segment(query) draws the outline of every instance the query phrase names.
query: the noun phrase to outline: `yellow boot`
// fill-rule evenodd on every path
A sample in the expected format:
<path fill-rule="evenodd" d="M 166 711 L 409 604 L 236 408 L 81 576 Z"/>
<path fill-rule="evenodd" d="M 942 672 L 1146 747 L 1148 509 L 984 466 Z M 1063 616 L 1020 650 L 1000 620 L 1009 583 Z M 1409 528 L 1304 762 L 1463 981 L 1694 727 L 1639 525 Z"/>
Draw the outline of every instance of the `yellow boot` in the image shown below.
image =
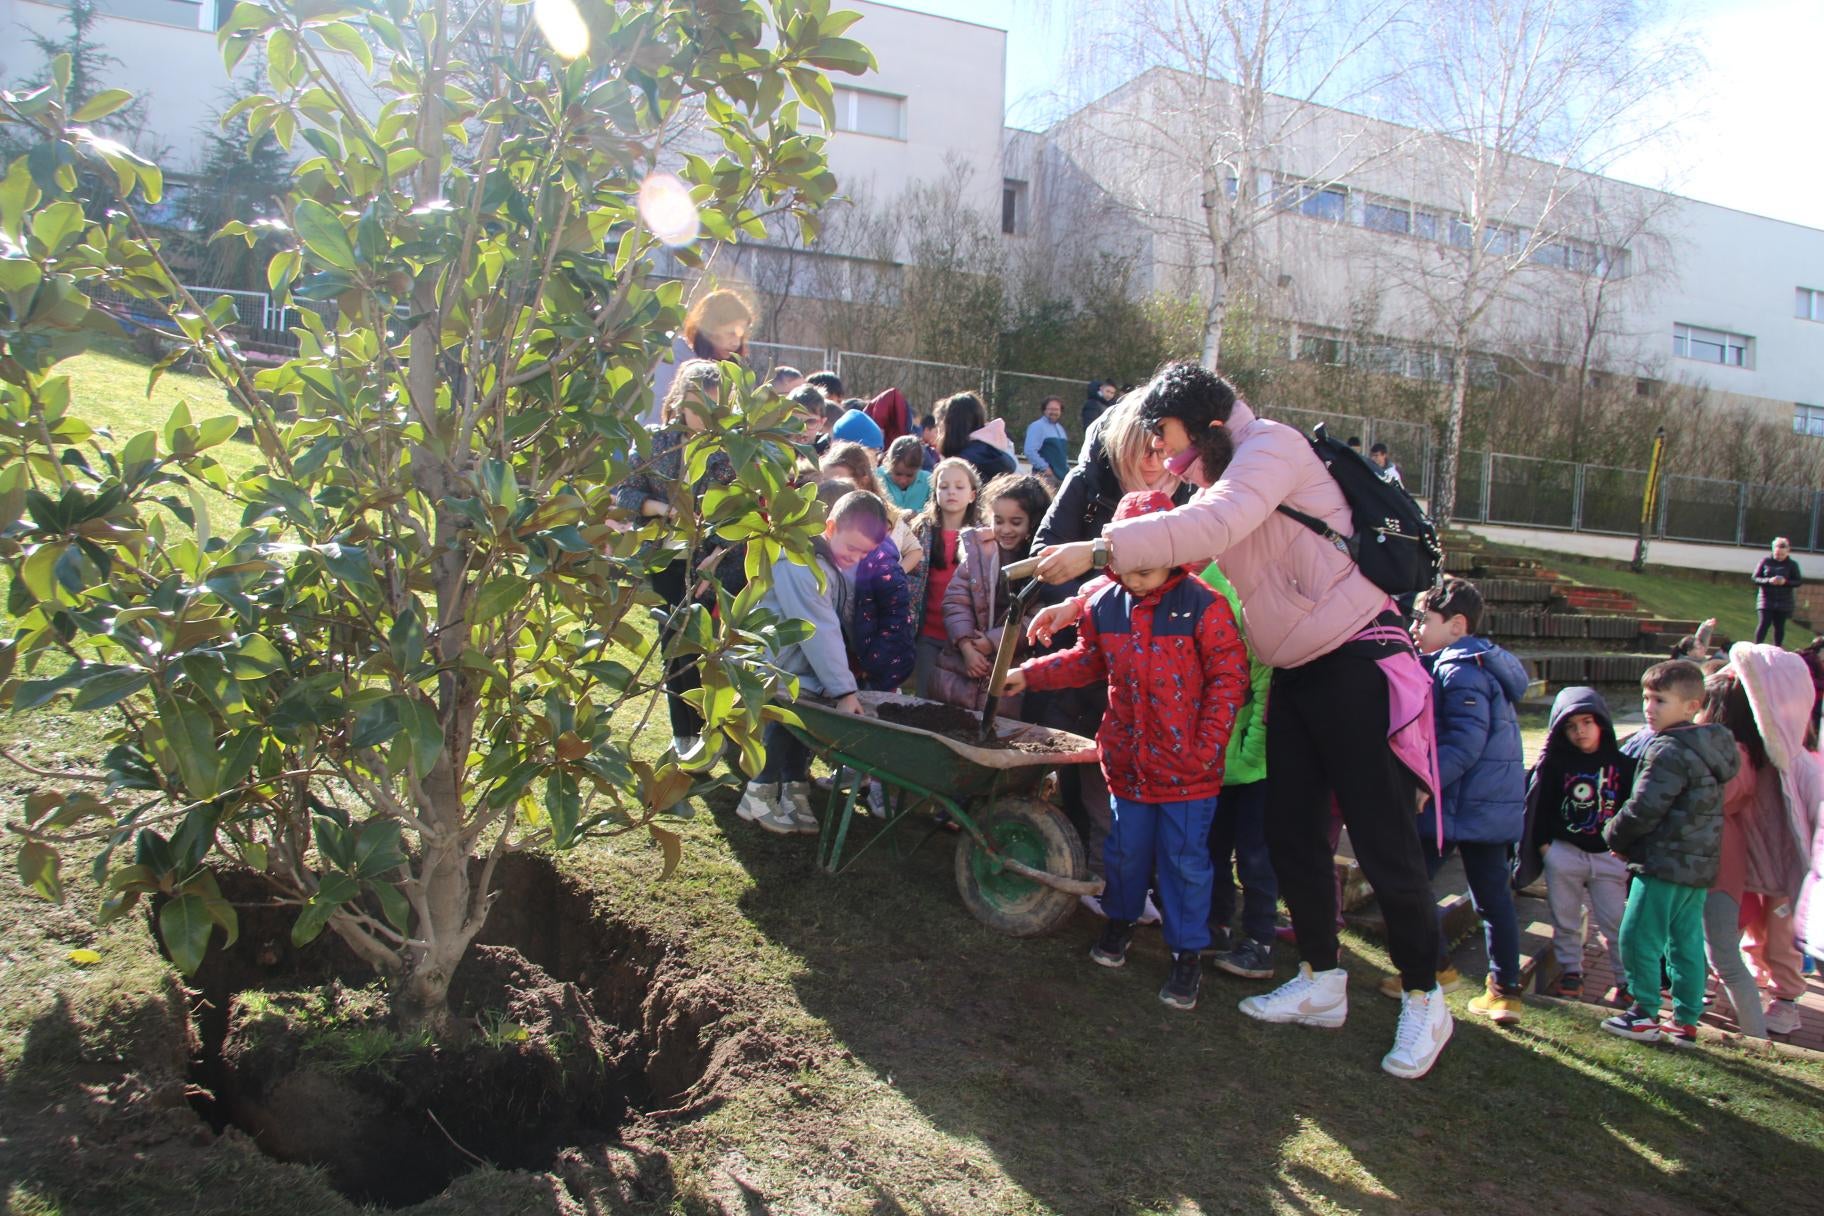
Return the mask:
<path fill-rule="evenodd" d="M 1523 1004 L 1519 990 L 1504 991 L 1499 987 L 1492 974 L 1487 977 L 1484 994 L 1471 1000 L 1468 1007 L 1473 1012 L 1502 1025 L 1510 1025 L 1519 1022 L 1523 1009 Z"/>

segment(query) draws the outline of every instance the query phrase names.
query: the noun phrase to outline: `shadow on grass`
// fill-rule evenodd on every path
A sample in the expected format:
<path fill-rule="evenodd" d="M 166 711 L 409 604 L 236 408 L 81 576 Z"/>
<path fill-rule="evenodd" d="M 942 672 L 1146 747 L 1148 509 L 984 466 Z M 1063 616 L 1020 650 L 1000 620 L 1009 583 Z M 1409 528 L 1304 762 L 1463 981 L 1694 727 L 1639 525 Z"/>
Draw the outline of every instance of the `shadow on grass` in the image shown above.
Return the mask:
<path fill-rule="evenodd" d="M 951 838 L 939 835 L 903 862 L 881 850 L 838 879 L 815 872 L 808 839 L 768 837 L 718 806 L 717 823 L 755 882 L 739 906 L 757 928 L 805 962 L 794 984 L 802 1005 L 944 1133 L 985 1145 L 1008 1175 L 1038 1203 L 1057 1212 L 1169 1212 L 1192 1200 L 1201 1211 L 1292 1212 L 1537 1211 L 1610 1211 L 1618 1194 L 1652 1195 L 1649 1212 L 1789 1210 L 1781 1195 L 1808 1193 L 1824 1163 L 1824 1135 L 1815 1116 L 1824 1086 L 1724 1047 L 1677 1055 L 1600 1035 L 1597 1011 L 1531 1008 L 1518 1035 L 1470 1019 L 1458 1001 L 1455 1036 L 1434 1074 L 1416 1083 L 1389 1078 L 1377 1065 L 1392 1038 L 1397 1006 L 1374 992 L 1380 970 L 1352 956 L 1351 1019 L 1339 1032 L 1263 1025 L 1241 1016 L 1235 1000 L 1261 988 L 1209 971 L 1197 1011 L 1168 1011 L 1155 998 L 1168 961 L 1157 931 L 1143 932 L 1125 969 L 1108 972 L 1085 957 L 1098 923 L 1081 914 L 1053 938 L 1017 940 L 988 931 L 964 911 L 951 880 Z"/>

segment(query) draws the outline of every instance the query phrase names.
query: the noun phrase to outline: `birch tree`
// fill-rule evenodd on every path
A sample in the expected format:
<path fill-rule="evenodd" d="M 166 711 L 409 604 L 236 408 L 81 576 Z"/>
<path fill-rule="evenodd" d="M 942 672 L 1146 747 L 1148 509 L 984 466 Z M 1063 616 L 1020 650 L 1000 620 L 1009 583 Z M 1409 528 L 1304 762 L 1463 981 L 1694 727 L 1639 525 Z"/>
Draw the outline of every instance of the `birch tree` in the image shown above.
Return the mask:
<path fill-rule="evenodd" d="M 1247 290 L 1258 264 L 1257 234 L 1271 217 L 1394 151 L 1371 133 L 1376 125 L 1347 111 L 1385 86 L 1381 48 L 1405 0 L 1321 4 L 1311 0 L 1141 0 L 1098 22 L 1114 32 L 1102 36 L 1115 64 L 1145 74 L 1065 121 L 1059 133 L 1073 157 L 1099 162 L 1095 175 L 1128 221 L 1150 230 L 1167 263 L 1177 262 L 1194 286 L 1203 310 L 1201 360 L 1212 369 L 1219 367 L 1225 322 L 1234 293 Z"/>
<path fill-rule="evenodd" d="M 1670 123 L 1649 118 L 1648 104 L 1663 98 L 1689 55 L 1680 49 L 1649 44 L 1642 9 L 1599 0 L 1418 0 L 1402 40 L 1398 101 L 1408 122 L 1426 135 L 1416 154 L 1446 213 L 1437 219 L 1436 241 L 1421 244 L 1409 264 L 1413 282 L 1429 309 L 1431 330 L 1449 355 L 1444 440 L 1432 514 L 1446 521 L 1454 509 L 1473 353 L 1488 349 L 1503 320 L 1503 305 L 1536 298 L 1548 276 L 1576 275 L 1608 284 L 1631 270 L 1630 250 L 1597 240 L 1606 192 L 1619 188 L 1598 176 L 1622 154 L 1653 138 Z"/>

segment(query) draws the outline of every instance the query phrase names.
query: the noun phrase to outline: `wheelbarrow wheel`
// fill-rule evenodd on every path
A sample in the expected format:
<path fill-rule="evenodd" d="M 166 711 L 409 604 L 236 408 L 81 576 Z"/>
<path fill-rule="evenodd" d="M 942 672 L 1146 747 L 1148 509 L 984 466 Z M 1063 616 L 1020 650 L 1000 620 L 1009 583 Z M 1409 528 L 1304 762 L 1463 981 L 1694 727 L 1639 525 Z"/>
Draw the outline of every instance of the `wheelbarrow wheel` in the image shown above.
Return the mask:
<path fill-rule="evenodd" d="M 965 906 L 980 922 L 1015 937 L 1041 936 L 1059 929 L 1077 907 L 1077 897 L 1010 871 L 995 868 L 992 857 L 967 833 L 958 838 L 954 866 L 957 885 Z M 997 852 L 1037 869 L 1064 877 L 1083 878 L 1088 870 L 1081 840 L 1060 811 L 1047 803 L 1029 798 L 1000 798 L 986 820 L 977 820 L 983 834 Z"/>

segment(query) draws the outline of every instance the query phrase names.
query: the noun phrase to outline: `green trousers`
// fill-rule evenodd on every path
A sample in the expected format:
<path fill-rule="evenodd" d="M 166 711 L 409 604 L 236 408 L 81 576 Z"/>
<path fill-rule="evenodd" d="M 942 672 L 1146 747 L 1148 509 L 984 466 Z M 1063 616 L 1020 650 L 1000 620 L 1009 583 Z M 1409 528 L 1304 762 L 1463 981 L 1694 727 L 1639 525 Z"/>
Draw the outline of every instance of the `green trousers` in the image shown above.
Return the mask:
<path fill-rule="evenodd" d="M 1620 929 L 1621 960 L 1633 1001 L 1646 1015 L 1657 1016 L 1661 1006 L 1661 967 L 1663 959 L 1671 975 L 1674 1019 L 1680 1024 L 1695 1025 L 1702 1016 L 1707 967 L 1703 918 L 1707 890 L 1640 875 L 1631 887 Z"/>

